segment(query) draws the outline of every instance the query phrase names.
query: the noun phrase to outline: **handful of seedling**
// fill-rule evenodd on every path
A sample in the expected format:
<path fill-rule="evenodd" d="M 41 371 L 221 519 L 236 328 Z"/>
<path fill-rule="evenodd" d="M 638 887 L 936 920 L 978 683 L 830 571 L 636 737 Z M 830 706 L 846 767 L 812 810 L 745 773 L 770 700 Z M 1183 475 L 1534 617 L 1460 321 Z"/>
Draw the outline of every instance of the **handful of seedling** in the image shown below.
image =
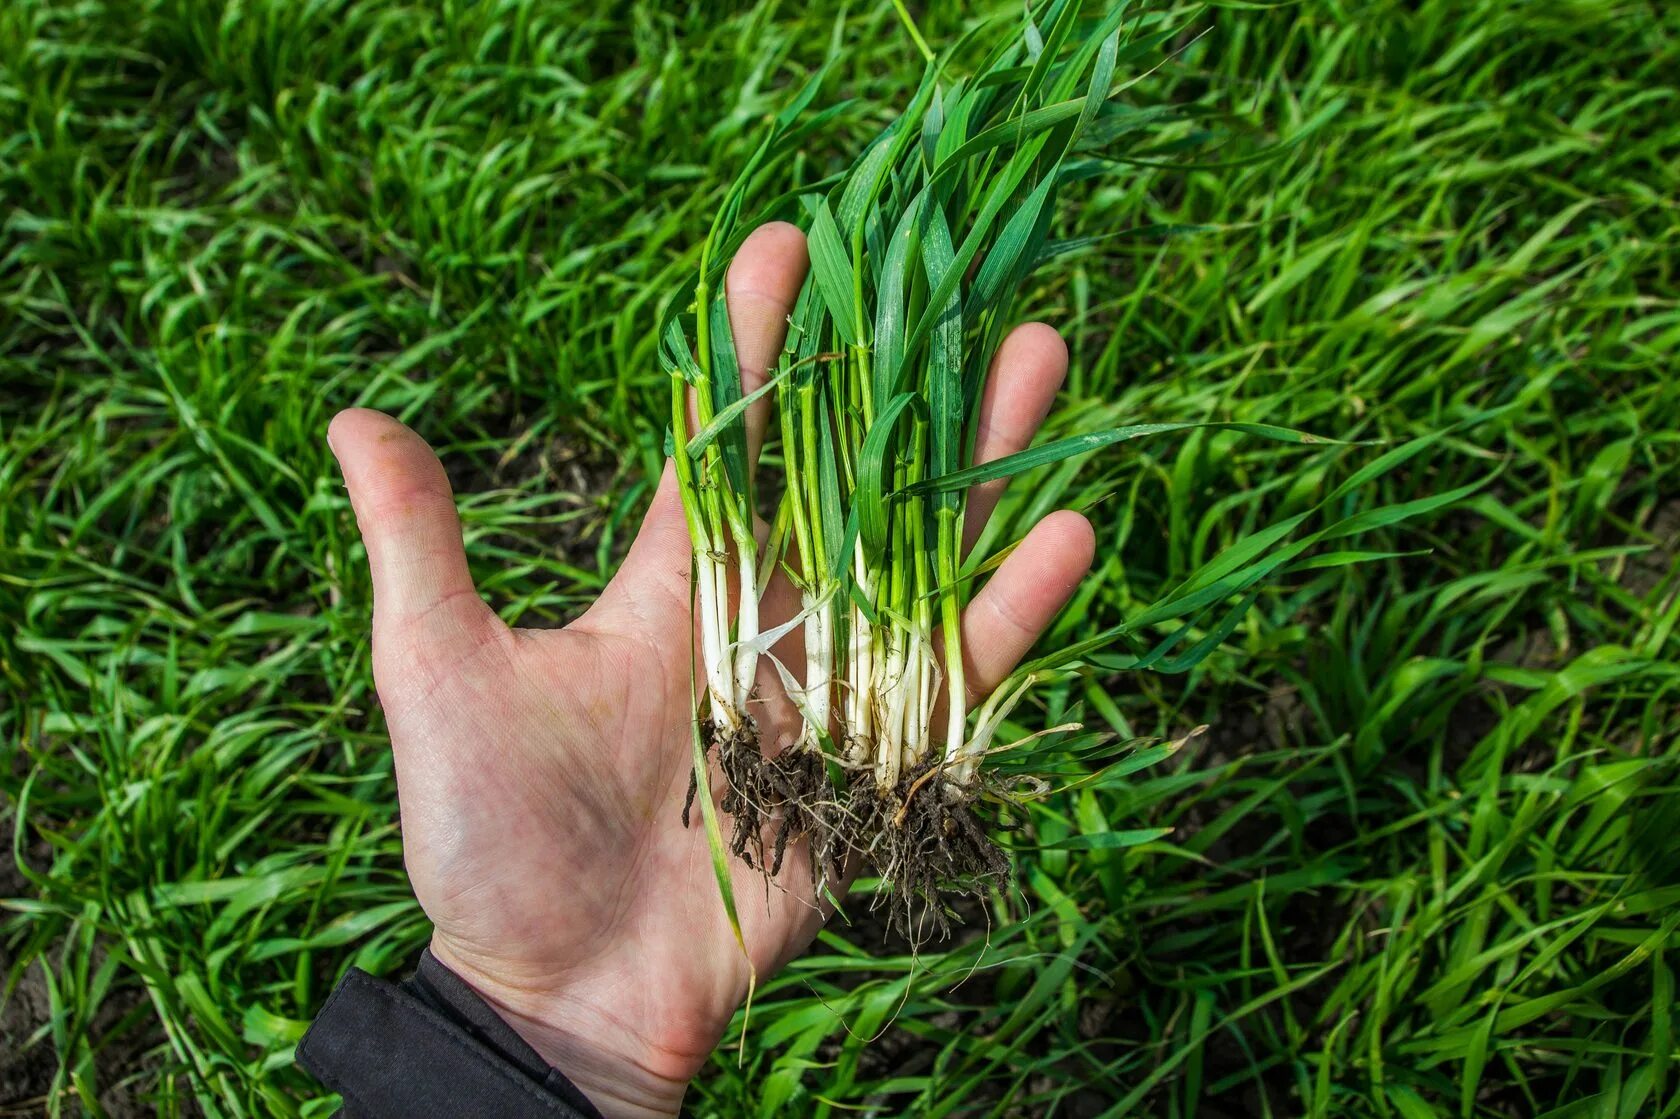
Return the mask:
<path fill-rule="evenodd" d="M 723 291 L 722 271 L 755 222 L 741 221 L 745 200 L 783 158 L 836 110 L 805 115 L 821 78 L 813 79 L 778 117 L 726 197 L 702 251 L 692 299 L 666 321 L 660 351 L 673 383 L 671 419 L 679 482 L 694 554 L 702 692 L 695 725 L 697 786 L 706 787 L 705 758 L 713 753 L 727 785 L 721 806 L 733 819 L 732 851 L 775 876 L 789 842 L 807 836 L 818 890 L 861 862 L 876 871 L 906 918 L 913 900 L 1001 878 L 1009 864 L 974 814 L 1004 722 L 1036 682 L 1097 647 L 1087 641 L 1027 666 L 971 706 L 963 676 L 961 618 L 966 596 L 988 558 L 962 554 L 969 487 L 1105 445 L 1202 424 L 1146 424 L 1072 437 L 977 466 L 973 461 L 975 422 L 987 375 L 1023 279 L 1062 252 L 1091 242 L 1049 240 L 1059 187 L 1117 166 L 1084 153 L 1130 128 L 1141 114 L 1114 102 L 1120 65 L 1159 49 L 1173 31 L 1128 36 L 1121 9 L 1083 20 L 1077 2 L 1058 0 L 965 77 L 932 59 L 909 104 L 845 172 L 769 205 L 765 215 L 803 208 L 811 262 L 779 363 L 763 388 L 743 394 Z M 795 628 L 803 630 L 803 678 L 776 662 L 802 730 L 784 750 L 764 741 L 749 707 L 763 657 Z M 754 529 L 765 480 L 748 471 L 744 412 L 771 393 L 779 418 L 783 488 L 764 543 Z M 802 598 L 798 615 L 785 625 L 761 629 L 760 595 L 777 568 L 789 573 Z M 1262 435 L 1305 440 L 1279 428 L 1230 424 Z M 716 856 L 722 835 L 706 802 Z"/>

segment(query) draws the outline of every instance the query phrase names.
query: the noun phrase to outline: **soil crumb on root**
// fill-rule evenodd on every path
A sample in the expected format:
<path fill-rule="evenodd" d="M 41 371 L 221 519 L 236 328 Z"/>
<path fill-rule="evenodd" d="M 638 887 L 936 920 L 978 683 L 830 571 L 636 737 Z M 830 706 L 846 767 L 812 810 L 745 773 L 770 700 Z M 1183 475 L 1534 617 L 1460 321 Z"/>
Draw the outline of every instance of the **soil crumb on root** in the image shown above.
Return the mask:
<path fill-rule="evenodd" d="M 935 771 L 936 762 L 906 774 L 891 792 L 883 794 L 871 781 L 854 786 L 861 816 L 857 845 L 884 883 L 874 905 L 887 908 L 888 925 L 915 945 L 949 937 L 952 928 L 949 900 L 963 895 L 982 896 L 989 887 L 1008 881 L 1012 868 L 1006 853 L 989 837 L 972 808 L 973 790 L 954 785 Z"/>
<path fill-rule="evenodd" d="M 826 760 L 819 750 L 789 748 L 773 758 L 763 756 L 757 724 L 750 720 L 732 732 L 721 732 L 711 720 L 701 727 L 708 754 L 714 750 L 727 786 L 718 806 L 733 819 L 729 851 L 773 879 L 779 875 L 789 850 L 802 839 L 809 839 L 811 848 L 810 876 L 815 887 L 837 877 L 845 863 L 846 846 L 839 825 L 847 810 L 830 782 Z M 690 826 L 694 801 L 699 791 L 697 777 L 691 773 L 682 816 L 684 827 Z"/>
<path fill-rule="evenodd" d="M 808 748 L 792 748 L 766 762 L 766 782 L 771 788 L 780 817 L 776 822 L 769 874 L 774 877 L 780 873 L 788 847 L 803 838 L 810 840 L 810 873 L 813 886 L 821 888 L 826 881 L 839 879 L 844 863 L 845 848 L 840 825 L 846 811 L 829 779 L 827 761 L 820 751 Z"/>
<path fill-rule="evenodd" d="M 731 817 L 733 826 L 729 846 L 730 851 L 750 867 L 764 869 L 765 826 L 773 816 L 778 804 L 773 766 L 762 754 L 756 721 L 749 718 L 731 731 L 723 731 L 713 720 L 706 720 L 701 729 L 708 756 L 715 750 L 726 787 L 718 807 Z M 693 803 L 699 792 L 697 775 L 691 773 L 682 816 L 684 827 L 690 826 Z"/>

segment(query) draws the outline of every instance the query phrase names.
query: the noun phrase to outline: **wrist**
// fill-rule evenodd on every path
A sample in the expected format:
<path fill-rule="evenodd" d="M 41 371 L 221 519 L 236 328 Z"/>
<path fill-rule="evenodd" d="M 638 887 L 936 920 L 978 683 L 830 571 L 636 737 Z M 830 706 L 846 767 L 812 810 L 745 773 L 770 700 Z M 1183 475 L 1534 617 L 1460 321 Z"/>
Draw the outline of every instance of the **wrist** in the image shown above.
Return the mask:
<path fill-rule="evenodd" d="M 690 1078 L 706 1055 L 697 1058 L 658 1051 L 618 1022 L 594 1001 L 558 991 L 536 991 L 495 978 L 453 950 L 445 939 L 435 933 L 431 945 L 432 955 L 460 978 L 551 1066 L 559 1071 L 608 1119 L 664 1119 L 678 1114 Z"/>

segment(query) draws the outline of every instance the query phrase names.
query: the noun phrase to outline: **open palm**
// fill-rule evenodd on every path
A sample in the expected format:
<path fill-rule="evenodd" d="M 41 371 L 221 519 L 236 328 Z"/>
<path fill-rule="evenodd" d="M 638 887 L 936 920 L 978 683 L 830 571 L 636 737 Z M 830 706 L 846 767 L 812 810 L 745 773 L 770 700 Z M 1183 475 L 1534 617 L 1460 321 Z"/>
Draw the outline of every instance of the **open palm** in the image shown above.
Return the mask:
<path fill-rule="evenodd" d="M 394 748 L 407 868 L 419 901 L 434 925 L 433 954 L 468 982 L 607 1115 L 675 1115 L 688 1080 L 703 1064 L 747 990 L 750 973 L 719 903 L 703 829 L 682 825 L 694 707 L 689 540 L 669 465 L 622 569 L 590 611 L 563 630 L 511 630 L 477 595 L 470 578 L 452 492 L 437 457 L 414 432 L 380 413 L 357 409 L 338 415 L 329 431 L 367 548 L 374 582 L 374 672 Z M 1063 511 L 1041 521 L 974 599 L 964 620 L 967 678 L 976 694 L 990 690 L 1022 657 L 1089 567 L 1094 541 L 1083 516 Z M 774 224 L 757 229 L 738 253 L 727 278 L 729 309 L 745 386 L 760 384 L 777 353 L 808 262 L 803 237 L 793 226 Z M 1042 422 L 1066 371 L 1066 348 L 1048 326 L 1016 329 L 1000 349 L 976 432 L 976 459 L 994 458 L 1024 448 Z M 736 889 L 751 968 L 762 978 L 807 946 L 825 917 L 811 898 L 806 850 L 799 848 L 773 888 L 756 871 L 736 866 Z M 763 674 L 753 710 L 768 749 L 797 735 L 797 720 L 772 676 Z M 797 610 L 797 592 L 781 581 L 765 593 L 766 629 Z M 997 482 L 970 495 L 970 538 L 998 497 Z M 763 410 L 748 419 L 755 454 L 765 422 Z M 797 675 L 797 639 L 779 653 Z"/>

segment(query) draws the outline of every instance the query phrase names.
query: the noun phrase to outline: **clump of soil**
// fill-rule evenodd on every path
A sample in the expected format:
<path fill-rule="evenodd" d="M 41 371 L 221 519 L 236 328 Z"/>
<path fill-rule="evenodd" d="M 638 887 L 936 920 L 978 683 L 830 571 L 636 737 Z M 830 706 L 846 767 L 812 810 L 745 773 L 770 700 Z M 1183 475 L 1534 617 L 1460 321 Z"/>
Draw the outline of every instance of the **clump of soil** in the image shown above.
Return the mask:
<path fill-rule="evenodd" d="M 731 732 L 723 732 L 714 725 L 708 729 L 728 786 L 719 806 L 734 820 L 729 850 L 749 866 L 764 868 L 764 827 L 774 812 L 774 793 L 768 778 L 768 764 L 762 755 L 756 722 L 749 717 Z"/>

